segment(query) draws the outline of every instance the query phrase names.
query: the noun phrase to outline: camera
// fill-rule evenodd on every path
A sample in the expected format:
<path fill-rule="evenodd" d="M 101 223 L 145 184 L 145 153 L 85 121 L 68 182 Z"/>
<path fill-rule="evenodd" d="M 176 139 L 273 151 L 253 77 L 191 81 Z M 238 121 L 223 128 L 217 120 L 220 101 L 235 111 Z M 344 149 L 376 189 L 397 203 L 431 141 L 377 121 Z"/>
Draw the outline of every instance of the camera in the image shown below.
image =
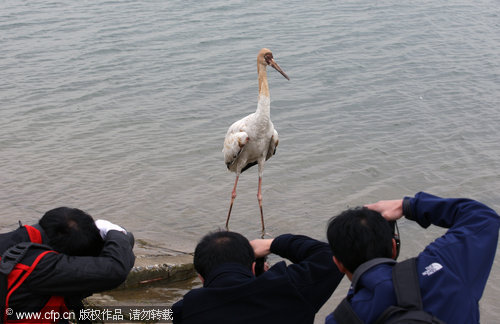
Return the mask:
<path fill-rule="evenodd" d="M 262 257 L 260 258 L 256 258 L 255 263 L 255 276 L 258 276 L 262 274 L 266 271 L 266 267 L 267 257 Z"/>
<path fill-rule="evenodd" d="M 393 236 L 394 241 L 395 239 L 396 245 L 396 255 L 394 259 L 396 260 L 398 258 L 400 251 L 401 244 L 399 232 L 399 229 L 396 221 L 390 221 L 388 222 L 392 230 Z"/>

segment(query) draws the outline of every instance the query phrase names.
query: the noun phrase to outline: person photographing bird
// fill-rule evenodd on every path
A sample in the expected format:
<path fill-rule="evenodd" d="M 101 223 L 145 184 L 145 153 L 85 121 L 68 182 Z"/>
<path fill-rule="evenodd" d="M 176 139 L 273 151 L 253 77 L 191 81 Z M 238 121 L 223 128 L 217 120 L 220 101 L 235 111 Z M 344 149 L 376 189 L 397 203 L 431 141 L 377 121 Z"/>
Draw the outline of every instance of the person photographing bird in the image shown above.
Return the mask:
<path fill-rule="evenodd" d="M 486 285 L 496 252 L 500 225 L 500 217 L 494 210 L 475 200 L 462 198 L 443 198 L 421 192 L 412 197 L 393 200 L 383 200 L 373 204 L 369 204 L 362 208 L 350 209 L 331 219 L 328 226 L 327 235 L 337 267 L 353 282 L 345 300 L 326 319 L 326 324 L 349 323 L 390 323 L 403 316 L 418 316 L 420 323 L 479 323 L 479 301 Z M 447 232 L 430 244 L 416 257 L 397 263 L 392 259 L 396 257 L 397 244 L 386 221 L 395 221 L 404 216 L 425 228 L 432 225 L 448 228 Z"/>
<path fill-rule="evenodd" d="M 273 239 L 260 239 L 249 241 L 238 233 L 223 230 L 209 233 L 200 240 L 195 249 L 194 258 L 194 267 L 203 283 L 203 287 L 194 289 L 184 295 L 183 299 L 173 305 L 173 323 L 215 323 L 224 324 L 267 323 L 312 324 L 316 313 L 329 298 L 340 282 L 343 276 L 333 262 L 332 254 L 328 244 L 302 235 L 283 234 Z M 292 261 L 288 266 L 283 260 L 275 264 L 266 271 L 257 276 L 256 259 L 264 257 L 272 253 Z"/>
<path fill-rule="evenodd" d="M 257 111 L 233 123 L 229 128 L 225 137 L 223 150 L 224 156 L 224 162 L 229 170 L 236 173 L 236 177 L 231 196 L 231 200 L 226 222 L 226 230 L 228 230 L 229 221 L 234 201 L 236 197 L 236 188 L 240 174 L 256 164 L 258 165 L 258 188 L 257 197 L 260 211 L 262 230 L 262 238 L 265 234 L 265 229 L 262 202 L 262 179 L 265 162 L 274 155 L 279 142 L 278 133 L 274 128 L 273 124 L 270 117 L 270 96 L 267 75 L 267 66 L 271 66 L 284 76 L 288 81 L 289 78 L 276 62 L 271 51 L 266 48 L 262 48 L 257 55 L 257 66 L 259 91 Z"/>
<path fill-rule="evenodd" d="M 94 220 L 90 215 L 76 208 L 60 207 L 46 212 L 36 225 L 20 225 L 18 229 L 8 233 L 0 234 L 0 301 L 2 312 L 0 323 L 19 323 L 23 316 L 40 315 L 41 322 L 46 323 L 43 316 L 49 313 L 58 315 L 50 318 L 55 322 L 66 323 L 65 317 L 70 309 L 75 313 L 77 319 L 81 319 L 82 299 L 94 293 L 115 288 L 125 280 L 134 263 L 135 257 L 133 251 L 133 235 L 121 227 L 106 220 Z"/>

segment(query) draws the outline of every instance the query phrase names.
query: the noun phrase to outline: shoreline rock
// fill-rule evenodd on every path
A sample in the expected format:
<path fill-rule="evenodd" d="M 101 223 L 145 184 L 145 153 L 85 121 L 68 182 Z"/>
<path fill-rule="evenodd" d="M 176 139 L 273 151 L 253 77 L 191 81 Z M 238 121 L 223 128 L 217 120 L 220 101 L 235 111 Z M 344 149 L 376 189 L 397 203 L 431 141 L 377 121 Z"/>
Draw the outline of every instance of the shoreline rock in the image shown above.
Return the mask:
<path fill-rule="evenodd" d="M 96 309 L 110 307 L 122 307 L 128 305 L 140 306 L 149 305 L 164 306 L 169 307 L 192 287 L 200 284 L 194 269 L 192 253 L 178 252 L 160 255 L 137 255 L 135 264 L 124 283 L 118 287 L 112 290 L 94 294 L 83 301 L 86 307 Z"/>
<path fill-rule="evenodd" d="M 167 255 L 145 256 L 138 256 L 134 265 L 125 282 L 116 289 L 117 290 L 138 287 L 162 281 L 162 284 L 166 284 L 179 281 L 190 279 L 196 276 L 193 263 L 193 258 L 192 254 L 181 254 L 177 255 Z"/>

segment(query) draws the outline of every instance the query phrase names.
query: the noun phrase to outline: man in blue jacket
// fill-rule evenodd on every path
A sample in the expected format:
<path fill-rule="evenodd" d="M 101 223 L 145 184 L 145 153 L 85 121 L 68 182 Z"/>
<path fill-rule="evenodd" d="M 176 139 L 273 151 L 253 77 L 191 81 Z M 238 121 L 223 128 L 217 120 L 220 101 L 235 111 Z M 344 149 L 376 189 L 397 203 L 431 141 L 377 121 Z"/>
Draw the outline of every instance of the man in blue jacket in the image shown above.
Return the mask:
<path fill-rule="evenodd" d="M 493 263 L 497 246 L 500 223 L 500 218 L 497 213 L 488 207 L 476 201 L 467 199 L 445 199 L 421 192 L 417 194 L 413 198 L 407 197 L 401 200 L 384 200 L 361 208 L 348 210 L 330 220 L 327 233 L 328 239 L 334 255 L 334 260 L 340 271 L 345 273 L 351 281 L 356 270 L 360 265 L 372 259 L 382 257 L 395 257 L 395 244 L 387 221 L 395 221 L 404 215 L 407 219 L 415 221 L 425 228 L 432 224 L 450 229 L 445 234 L 429 245 L 418 256 L 416 261 L 418 278 L 424 310 L 447 323 L 479 323 L 479 303 Z M 353 310 L 360 319 L 366 323 L 373 323 L 387 307 L 397 304 L 392 279 L 392 264 L 379 264 L 364 272 L 357 282 L 356 292 L 351 288 L 348 294 Z M 326 323 L 342 323 L 331 314 L 326 319 Z"/>
<path fill-rule="evenodd" d="M 329 298 L 343 277 L 333 262 L 331 250 L 327 244 L 305 236 L 286 234 L 273 239 L 261 239 L 250 242 L 239 233 L 220 231 L 207 234 L 198 244 L 195 250 L 194 265 L 203 283 L 203 288 L 194 289 L 187 293 L 182 300 L 173 305 L 173 323 L 298 323 L 302 324 L 313 323 L 315 315 L 321 307 Z M 289 266 L 282 260 L 257 277 L 255 259 L 267 256 L 271 252 L 292 261 Z"/>

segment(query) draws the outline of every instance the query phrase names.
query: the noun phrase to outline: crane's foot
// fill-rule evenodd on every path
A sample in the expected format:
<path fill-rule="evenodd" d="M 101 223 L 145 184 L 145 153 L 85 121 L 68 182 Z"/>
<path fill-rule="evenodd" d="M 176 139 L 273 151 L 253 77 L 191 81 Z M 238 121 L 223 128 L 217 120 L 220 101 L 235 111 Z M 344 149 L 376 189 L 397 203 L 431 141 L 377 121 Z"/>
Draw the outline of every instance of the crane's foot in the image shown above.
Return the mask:
<path fill-rule="evenodd" d="M 268 233 L 263 229 L 261 232 L 261 239 L 263 239 L 267 237 L 268 238 L 275 238 L 269 233 Z"/>

